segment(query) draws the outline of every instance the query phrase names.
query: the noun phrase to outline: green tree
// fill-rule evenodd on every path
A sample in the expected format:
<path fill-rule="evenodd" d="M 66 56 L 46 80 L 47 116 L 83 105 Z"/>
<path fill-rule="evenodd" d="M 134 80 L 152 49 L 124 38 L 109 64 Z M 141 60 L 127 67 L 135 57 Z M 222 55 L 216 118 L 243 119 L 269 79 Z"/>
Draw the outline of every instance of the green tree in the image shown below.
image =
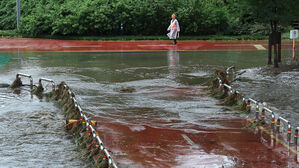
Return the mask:
<path fill-rule="evenodd" d="M 260 23 L 268 23 L 270 28 L 270 32 L 273 34 L 277 34 L 280 30 L 280 26 L 283 25 L 290 25 L 292 20 L 296 19 L 297 18 L 298 20 L 299 12 L 299 3 L 298 1 L 290 0 L 243 0 L 243 7 L 252 18 Z M 274 43 L 274 67 L 278 67 L 279 58 L 278 53 L 278 47 L 276 43 Z M 270 60 L 268 63 L 271 64 Z"/>
<path fill-rule="evenodd" d="M 279 6 L 277 16 L 281 15 L 285 17 L 297 12 L 294 7 L 299 5 L 289 0 L 281 2 L 277 0 L 199 0 L 83 0 L 21 0 L 21 22 L 19 32 L 25 35 L 31 36 L 50 35 L 60 35 L 64 36 L 77 35 L 94 35 L 98 36 L 105 35 L 118 35 L 120 32 L 120 24 L 123 23 L 124 31 L 125 35 L 165 35 L 172 13 L 176 13 L 181 26 L 181 31 L 182 35 L 211 35 L 215 34 L 238 35 L 253 33 L 266 33 L 264 23 L 268 23 L 270 18 L 275 25 L 271 11 L 273 10 L 272 4 Z M 0 29 L 5 30 L 12 29 L 16 29 L 16 0 L 0 0 Z M 282 7 L 286 1 L 293 4 Z M 278 20 L 286 21 L 286 19 L 279 18 Z M 281 12 L 282 8 L 286 10 Z M 269 2 L 271 6 L 267 6 Z"/>

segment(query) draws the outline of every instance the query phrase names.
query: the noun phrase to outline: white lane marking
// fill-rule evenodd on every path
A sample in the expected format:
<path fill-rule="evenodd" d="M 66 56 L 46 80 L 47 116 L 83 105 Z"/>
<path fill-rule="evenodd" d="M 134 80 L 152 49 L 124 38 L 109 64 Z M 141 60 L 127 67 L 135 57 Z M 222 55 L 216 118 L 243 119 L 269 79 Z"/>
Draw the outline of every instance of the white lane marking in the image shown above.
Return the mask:
<path fill-rule="evenodd" d="M 70 45 L 66 45 L 61 47 L 68 48 L 78 48 L 87 47 L 91 47 L 95 48 L 102 47 L 101 45 L 72 45 L 74 46 Z"/>
<path fill-rule="evenodd" d="M 0 49 L 20 49 L 27 48 L 30 46 L 0 46 Z"/>
<path fill-rule="evenodd" d="M 252 45 L 258 50 L 265 50 L 267 49 L 263 47 L 263 46 L 259 44 L 257 45 Z"/>
<path fill-rule="evenodd" d="M 157 45 L 138 45 L 136 46 L 143 47 L 155 47 L 168 46 L 175 46 L 175 45 L 161 44 Z"/>
<path fill-rule="evenodd" d="M 251 44 L 216 44 L 213 46 L 229 46 L 234 47 L 232 46 L 238 47 L 247 46 L 251 46 Z"/>
<path fill-rule="evenodd" d="M 187 135 L 183 134 L 180 135 L 187 141 L 187 143 L 193 147 L 198 148 L 198 147 Z"/>

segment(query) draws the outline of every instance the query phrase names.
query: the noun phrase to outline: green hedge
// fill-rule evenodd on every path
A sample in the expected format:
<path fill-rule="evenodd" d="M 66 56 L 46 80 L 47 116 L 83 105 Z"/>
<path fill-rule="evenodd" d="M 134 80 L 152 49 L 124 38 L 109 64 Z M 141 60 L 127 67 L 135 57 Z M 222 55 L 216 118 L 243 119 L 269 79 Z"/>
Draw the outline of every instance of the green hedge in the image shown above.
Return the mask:
<path fill-rule="evenodd" d="M 18 31 L 22 34 L 31 36 L 50 35 L 55 35 L 80 36 L 85 35 L 89 36 L 116 35 L 120 35 L 120 23 L 124 23 L 124 35 L 165 35 L 170 21 L 170 15 L 175 12 L 181 26 L 181 30 L 184 35 L 236 35 L 258 33 L 265 34 L 266 26 L 248 23 L 245 16 L 238 5 L 237 0 L 138 0 L 21 0 L 21 23 Z M 0 30 L 16 29 L 16 0 L 5 0 L 0 2 Z"/>

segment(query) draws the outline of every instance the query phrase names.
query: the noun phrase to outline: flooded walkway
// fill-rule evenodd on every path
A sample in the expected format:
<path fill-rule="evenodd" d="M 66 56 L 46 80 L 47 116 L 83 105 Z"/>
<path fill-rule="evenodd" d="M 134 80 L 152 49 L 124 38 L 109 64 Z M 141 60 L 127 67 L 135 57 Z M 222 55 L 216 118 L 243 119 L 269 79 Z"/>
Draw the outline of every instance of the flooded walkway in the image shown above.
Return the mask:
<path fill-rule="evenodd" d="M 16 73 L 21 72 L 31 74 L 33 78 L 46 77 L 59 82 L 65 80 L 73 90 L 84 111 L 99 122 L 97 131 L 114 158 L 120 166 L 136 168 L 143 167 L 263 167 L 297 167 L 297 156 L 279 143 L 271 139 L 269 135 L 258 130 L 244 129 L 246 122 L 239 114 L 239 112 L 218 105 L 218 100 L 208 97 L 203 85 L 214 70 L 236 64 L 238 69 L 247 69 L 248 73 L 267 62 L 265 55 L 266 51 L 253 49 L 248 50 L 232 51 L 198 51 L 180 52 L 176 51 L 158 52 L 27 52 L 0 52 L 1 57 L 9 58 L 4 65 L 0 65 L 0 83 L 11 83 L 15 78 Z M 23 90 L 19 93 L 2 87 L 0 98 L 0 115 L 3 122 L 0 122 L 2 144 L 0 148 L 0 154 L 5 157 L 0 162 L 8 167 L 21 167 L 26 158 L 30 160 L 26 163 L 28 167 L 40 167 L 45 164 L 51 167 L 84 167 L 84 161 L 76 159 L 75 145 L 62 128 L 63 118 L 60 111 L 54 103 L 41 101 L 35 97 L 31 97 L 28 91 Z M 121 86 L 132 87 L 137 90 L 132 93 L 120 93 Z M 19 137 L 18 140 L 7 141 L 12 137 Z M 248 83 L 240 83 L 240 89 Z M 248 95 L 250 89 L 244 90 Z M 20 151 L 19 145 L 23 147 Z"/>

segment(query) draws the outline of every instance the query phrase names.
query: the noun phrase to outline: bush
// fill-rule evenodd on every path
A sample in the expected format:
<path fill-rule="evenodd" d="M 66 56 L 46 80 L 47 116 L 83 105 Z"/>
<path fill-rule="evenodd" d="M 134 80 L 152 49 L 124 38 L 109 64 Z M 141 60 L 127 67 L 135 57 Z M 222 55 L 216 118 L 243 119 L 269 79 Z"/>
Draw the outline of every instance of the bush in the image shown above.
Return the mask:
<path fill-rule="evenodd" d="M 19 30 L 21 34 L 32 36 L 49 35 L 63 35 L 67 36 L 86 35 L 120 35 L 120 24 L 123 24 L 125 35 L 165 35 L 170 21 L 170 14 L 176 13 L 181 26 L 182 35 L 223 35 L 262 34 L 266 34 L 268 27 L 261 24 L 257 24 L 247 16 L 240 6 L 237 0 L 137 0 L 45 0 L 21 0 L 21 22 Z M 6 0 L 0 2 L 0 30 L 16 29 L 16 0 Z"/>

